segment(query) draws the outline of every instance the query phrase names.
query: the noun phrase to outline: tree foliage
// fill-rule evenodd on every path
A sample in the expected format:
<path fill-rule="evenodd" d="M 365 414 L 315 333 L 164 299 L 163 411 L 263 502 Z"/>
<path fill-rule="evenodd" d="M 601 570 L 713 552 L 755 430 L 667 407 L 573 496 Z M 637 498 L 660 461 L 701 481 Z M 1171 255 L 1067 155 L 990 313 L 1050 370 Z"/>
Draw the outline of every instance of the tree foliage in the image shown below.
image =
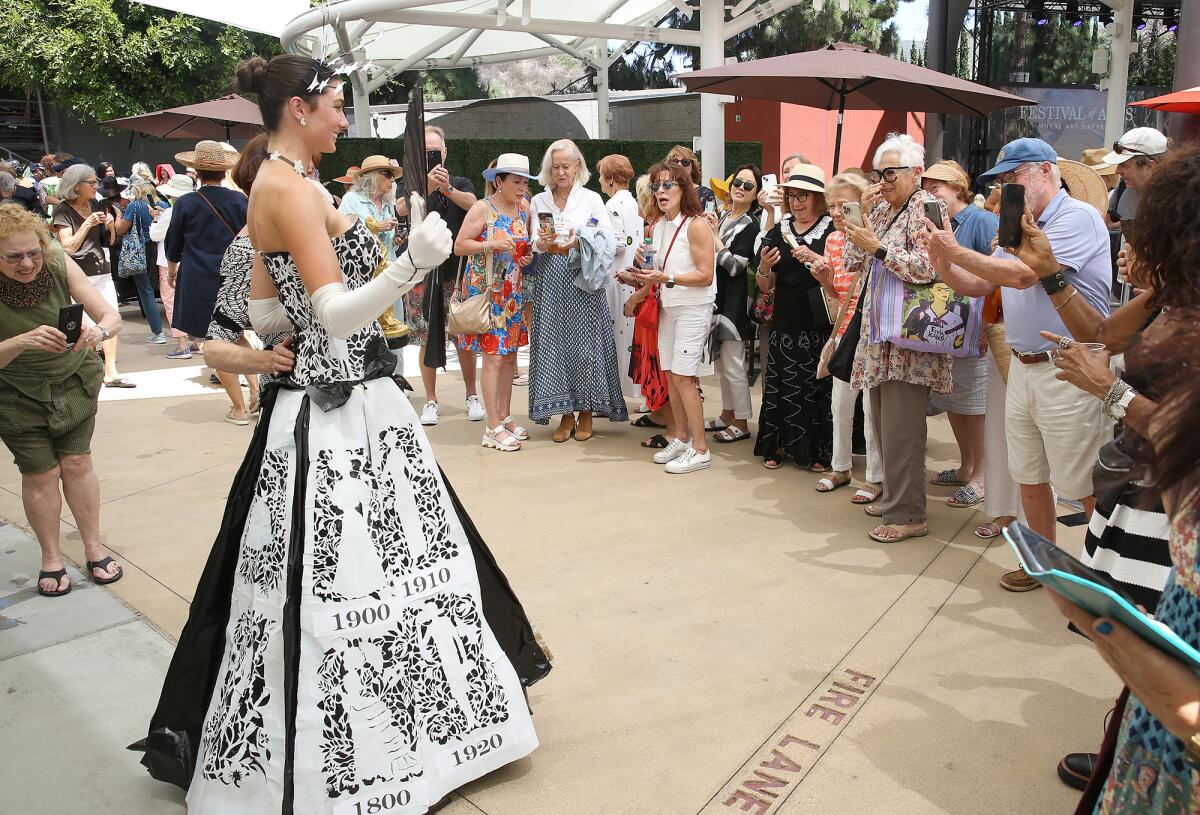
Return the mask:
<path fill-rule="evenodd" d="M 280 50 L 278 40 L 198 18 L 159 10 L 126 0 L 6 0 L 5 13 L 0 19 L 0 86 L 15 91 L 41 88 L 45 96 L 58 105 L 101 119 L 130 115 L 210 99 L 228 93 L 237 61 L 255 53 L 269 57 Z"/>

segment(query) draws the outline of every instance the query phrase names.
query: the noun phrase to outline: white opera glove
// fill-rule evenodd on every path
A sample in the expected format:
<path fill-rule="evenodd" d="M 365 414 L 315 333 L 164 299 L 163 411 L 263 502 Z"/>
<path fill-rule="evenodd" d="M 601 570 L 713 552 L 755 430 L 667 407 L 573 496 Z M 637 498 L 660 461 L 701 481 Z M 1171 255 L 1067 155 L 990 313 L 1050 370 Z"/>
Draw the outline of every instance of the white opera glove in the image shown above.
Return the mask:
<path fill-rule="evenodd" d="M 293 331 L 293 325 L 278 297 L 272 297 L 261 299 L 249 299 L 248 304 L 248 314 L 251 325 L 259 335 L 265 335 L 273 333 L 283 333 Z"/>
<path fill-rule="evenodd" d="M 411 223 L 406 253 L 412 266 L 427 273 L 445 261 L 451 254 L 454 237 L 449 228 L 437 212 L 426 216 L 423 198 L 414 193 L 410 198 L 409 218 Z"/>

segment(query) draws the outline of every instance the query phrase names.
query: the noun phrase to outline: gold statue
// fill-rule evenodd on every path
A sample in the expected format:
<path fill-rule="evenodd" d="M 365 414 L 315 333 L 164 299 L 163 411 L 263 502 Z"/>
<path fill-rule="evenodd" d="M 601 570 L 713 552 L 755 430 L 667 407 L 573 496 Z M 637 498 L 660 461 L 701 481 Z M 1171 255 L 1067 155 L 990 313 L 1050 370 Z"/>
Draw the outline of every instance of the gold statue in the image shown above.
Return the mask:
<path fill-rule="evenodd" d="M 396 349 L 406 343 L 401 341 L 411 332 L 411 327 L 405 323 L 397 319 L 394 312 L 394 306 L 390 306 L 378 319 L 389 346 Z M 389 249 L 380 237 L 380 224 L 376 218 L 370 216 L 365 219 L 365 225 L 375 236 L 382 253 L 382 259 L 373 276 L 377 277 L 388 264 Z"/>

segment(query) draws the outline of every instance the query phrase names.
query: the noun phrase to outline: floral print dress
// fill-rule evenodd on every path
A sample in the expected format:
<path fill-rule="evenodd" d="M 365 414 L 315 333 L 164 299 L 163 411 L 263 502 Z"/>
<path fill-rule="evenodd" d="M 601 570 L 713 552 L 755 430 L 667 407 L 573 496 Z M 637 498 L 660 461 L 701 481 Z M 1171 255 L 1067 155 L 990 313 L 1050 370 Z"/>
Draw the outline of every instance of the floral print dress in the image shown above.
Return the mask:
<path fill-rule="evenodd" d="M 512 252 L 493 252 L 491 279 L 492 313 L 499 327 L 482 334 L 465 334 L 458 337 L 458 349 L 487 354 L 504 355 L 517 352 L 519 348 L 528 345 L 528 330 L 524 318 L 523 274 Z M 516 218 L 500 213 L 490 199 L 491 214 L 489 218 L 492 234 L 508 232 L 516 246 L 515 254 L 518 258 L 533 250 L 529 240 L 529 209 L 522 203 Z M 487 286 L 487 252 L 469 256 L 464 274 L 467 298 L 482 293 Z M 476 239 L 486 242 L 490 230 L 486 227 Z"/>
<path fill-rule="evenodd" d="M 862 330 L 852 372 L 851 386 L 855 389 L 872 389 L 887 381 L 899 381 L 932 388 L 935 393 L 949 394 L 952 389 L 952 358 L 946 354 L 936 354 L 904 349 L 889 343 L 869 343 L 872 291 L 883 283 L 873 274 L 862 299 Z M 884 265 L 888 272 L 905 281 L 913 283 L 929 283 L 938 278 L 926 249 L 916 244 L 914 238 L 924 226 L 924 203 L 938 200 L 924 190 L 916 190 L 893 221 L 887 201 L 879 203 L 869 214 L 868 221 L 888 253 Z M 845 241 L 845 269 L 857 269 L 863 264 L 870 264 L 873 258 L 850 241 Z"/>

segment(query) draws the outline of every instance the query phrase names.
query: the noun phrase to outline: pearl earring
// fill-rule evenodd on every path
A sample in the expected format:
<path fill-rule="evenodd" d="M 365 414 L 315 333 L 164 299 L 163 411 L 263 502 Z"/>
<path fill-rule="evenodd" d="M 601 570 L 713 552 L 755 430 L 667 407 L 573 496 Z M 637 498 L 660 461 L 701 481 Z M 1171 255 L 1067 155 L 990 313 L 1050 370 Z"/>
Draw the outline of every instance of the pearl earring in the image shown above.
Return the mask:
<path fill-rule="evenodd" d="M 307 124 L 306 117 L 302 116 L 299 121 L 300 125 L 302 126 L 306 126 Z"/>

